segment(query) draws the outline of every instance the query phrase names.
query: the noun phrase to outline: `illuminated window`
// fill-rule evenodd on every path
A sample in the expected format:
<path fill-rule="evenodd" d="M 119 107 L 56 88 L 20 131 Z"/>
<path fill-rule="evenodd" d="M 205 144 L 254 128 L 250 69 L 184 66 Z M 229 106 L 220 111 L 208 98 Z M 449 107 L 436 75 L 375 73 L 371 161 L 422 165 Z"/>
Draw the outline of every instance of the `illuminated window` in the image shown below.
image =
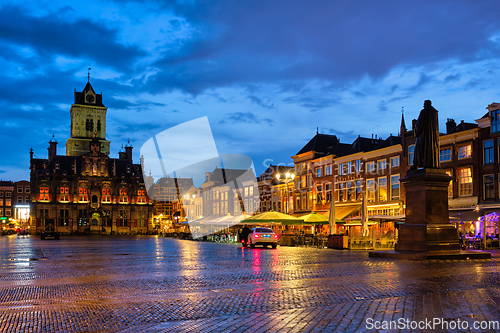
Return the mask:
<path fill-rule="evenodd" d="M 369 179 L 366 181 L 367 185 L 368 201 L 370 202 L 374 202 L 375 200 L 375 180 L 373 179 Z"/>
<path fill-rule="evenodd" d="M 449 184 L 448 187 L 448 197 L 453 197 L 453 179 L 452 179 Z M 449 170 L 446 170 L 446 174 L 452 177 L 453 177 L 453 173 L 451 169 L 447 169 Z"/>
<path fill-rule="evenodd" d="M 69 187 L 60 187 L 59 193 L 59 197 L 58 201 L 63 202 L 69 202 Z"/>
<path fill-rule="evenodd" d="M 348 175 L 352 173 L 352 163 L 350 160 L 349 163 L 348 161 L 346 165 L 347 171 L 347 173 Z"/>
<path fill-rule="evenodd" d="M 471 156 L 471 144 L 467 144 L 459 147 L 458 156 L 459 159 L 466 158 L 472 157 Z"/>
<path fill-rule="evenodd" d="M 322 204 L 323 198 L 323 185 L 319 184 L 321 185 L 316 185 L 316 204 Z"/>
<path fill-rule="evenodd" d="M 49 187 L 40 187 L 40 191 L 39 198 L 40 201 L 48 201 L 50 200 L 49 193 Z"/>
<path fill-rule="evenodd" d="M 357 180 L 355 183 L 355 200 L 361 200 L 361 190 L 362 192 L 361 180 Z"/>
<path fill-rule="evenodd" d="M 129 202 L 129 198 L 127 194 L 127 189 L 123 189 L 123 188 L 119 190 L 119 203 L 127 203 Z"/>
<path fill-rule="evenodd" d="M 327 183 L 326 185 L 325 183 L 325 191 L 326 203 L 330 203 L 331 202 L 332 194 L 332 185 L 331 183 Z"/>
<path fill-rule="evenodd" d="M 378 179 L 378 187 L 379 197 L 379 201 L 387 201 L 387 181 L 386 177 L 382 177 Z"/>
<path fill-rule="evenodd" d="M 338 183 L 338 194 L 339 200 L 337 201 L 342 202 L 344 201 L 344 183 Z"/>
<path fill-rule="evenodd" d="M 332 168 L 331 166 L 327 166 L 326 169 L 326 174 L 327 176 L 332 174 Z"/>
<path fill-rule="evenodd" d="M 136 203 L 146 203 L 145 190 L 138 190 L 137 192 Z"/>
<path fill-rule="evenodd" d="M 87 202 L 89 201 L 88 190 L 87 188 L 79 188 L 78 202 Z"/>
<path fill-rule="evenodd" d="M 400 196 L 400 179 L 399 175 L 392 175 L 391 178 L 391 200 L 399 200 Z"/>
<path fill-rule="evenodd" d="M 111 203 L 111 201 L 110 188 L 104 188 L 102 189 L 101 202 L 104 203 Z"/>
<path fill-rule="evenodd" d="M 354 198 L 354 186 L 353 188 L 354 182 L 349 181 L 347 182 L 346 182 L 347 200 L 348 201 L 352 201 Z"/>
<path fill-rule="evenodd" d="M 458 174 L 459 188 L 459 196 L 469 196 L 473 194 L 472 181 L 472 176 L 471 167 L 466 167 L 464 168 L 460 168 L 457 170 Z"/>
<path fill-rule="evenodd" d="M 322 168 L 317 168 L 316 171 L 316 177 L 318 178 L 322 177 Z"/>

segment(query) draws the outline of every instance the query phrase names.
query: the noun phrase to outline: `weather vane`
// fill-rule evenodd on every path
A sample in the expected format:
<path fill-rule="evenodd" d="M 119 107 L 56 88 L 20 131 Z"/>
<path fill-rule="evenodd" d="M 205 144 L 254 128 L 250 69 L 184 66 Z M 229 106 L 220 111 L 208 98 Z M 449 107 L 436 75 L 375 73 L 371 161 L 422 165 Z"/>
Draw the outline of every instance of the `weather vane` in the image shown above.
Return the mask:
<path fill-rule="evenodd" d="M 90 79 L 90 72 L 91 68 L 89 66 L 88 71 L 88 83 Z"/>
<path fill-rule="evenodd" d="M 402 113 L 403 115 L 404 113 L 404 106 L 403 106 L 401 111 Z"/>

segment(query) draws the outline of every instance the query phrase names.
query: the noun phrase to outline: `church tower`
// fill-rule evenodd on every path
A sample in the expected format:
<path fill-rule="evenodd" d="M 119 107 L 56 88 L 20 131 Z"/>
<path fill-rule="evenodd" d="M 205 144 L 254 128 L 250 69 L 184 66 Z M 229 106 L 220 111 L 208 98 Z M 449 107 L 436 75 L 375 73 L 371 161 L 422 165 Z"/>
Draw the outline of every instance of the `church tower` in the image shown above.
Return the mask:
<path fill-rule="evenodd" d="M 95 138 L 101 143 L 100 151 L 106 155 L 110 155 L 110 141 L 105 139 L 106 129 L 106 117 L 107 109 L 102 102 L 102 93 L 97 95 L 89 81 L 88 81 L 83 91 L 78 93 L 75 88 L 74 97 L 74 103 L 71 107 L 70 111 L 71 119 L 71 136 L 66 143 L 66 156 L 80 156 L 91 151 L 91 143 Z"/>

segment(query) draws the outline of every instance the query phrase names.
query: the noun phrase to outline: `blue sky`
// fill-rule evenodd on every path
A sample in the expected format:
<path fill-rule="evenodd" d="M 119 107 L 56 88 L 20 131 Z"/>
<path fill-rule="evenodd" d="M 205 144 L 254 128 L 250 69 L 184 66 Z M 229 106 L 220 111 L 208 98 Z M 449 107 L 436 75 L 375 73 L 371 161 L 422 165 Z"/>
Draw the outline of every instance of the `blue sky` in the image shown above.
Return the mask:
<path fill-rule="evenodd" d="M 91 83 L 97 92 L 103 92 L 103 103 L 108 107 L 107 139 L 111 140 L 111 156 L 116 157 L 120 147 L 130 139 L 134 149 L 134 160 L 139 161 L 139 148 L 152 136 L 170 127 L 204 116 L 208 117 L 219 153 L 249 155 L 253 160 L 259 174 L 269 162 L 288 164 L 292 162 L 291 156 L 298 152 L 316 132 L 334 134 L 348 144 L 358 136 L 398 134 L 402 107 L 408 124 L 417 117 L 425 99 L 430 99 L 439 111 L 441 130 L 447 118 L 472 122 L 485 114 L 488 103 L 499 102 L 500 54 L 500 1 L 296 1 L 292 0 L 164 1 L 37 1 L 0 1 L 0 106 L 2 121 L 0 125 L 1 151 L 0 180 L 29 179 L 29 148 L 40 158 L 47 156 L 48 143 L 53 133 L 59 142 L 58 153 L 65 154 L 64 145 L 70 134 L 70 109 L 74 89 L 81 91 L 86 84 L 87 68 L 91 67 Z"/>

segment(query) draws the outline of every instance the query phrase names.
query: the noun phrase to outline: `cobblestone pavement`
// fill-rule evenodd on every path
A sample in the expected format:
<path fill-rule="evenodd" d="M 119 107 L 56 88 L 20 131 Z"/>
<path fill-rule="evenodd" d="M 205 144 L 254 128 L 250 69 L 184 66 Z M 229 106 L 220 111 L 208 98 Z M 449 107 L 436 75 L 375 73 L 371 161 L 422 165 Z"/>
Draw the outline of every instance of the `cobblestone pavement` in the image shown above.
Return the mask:
<path fill-rule="evenodd" d="M 392 321 L 407 324 L 384 331 L 434 331 L 422 325 L 426 321 L 445 320 L 450 332 L 482 331 L 473 327 L 475 321 L 500 321 L 500 252 L 494 252 L 492 261 L 436 261 L 424 262 L 384 259 L 370 259 L 367 252 L 308 248 L 279 247 L 275 250 L 262 248 L 244 249 L 233 244 L 206 243 L 149 236 L 125 237 L 64 237 L 60 240 L 42 240 L 33 237 L 2 236 L 0 240 L 0 332 L 7 332 L 246 332 L 338 332 L 383 331 L 383 324 Z M 411 330 L 412 325 L 420 325 L 420 329 Z M 499 331 L 491 326 L 486 331 Z M 458 322 L 458 329 L 449 329 Z"/>

